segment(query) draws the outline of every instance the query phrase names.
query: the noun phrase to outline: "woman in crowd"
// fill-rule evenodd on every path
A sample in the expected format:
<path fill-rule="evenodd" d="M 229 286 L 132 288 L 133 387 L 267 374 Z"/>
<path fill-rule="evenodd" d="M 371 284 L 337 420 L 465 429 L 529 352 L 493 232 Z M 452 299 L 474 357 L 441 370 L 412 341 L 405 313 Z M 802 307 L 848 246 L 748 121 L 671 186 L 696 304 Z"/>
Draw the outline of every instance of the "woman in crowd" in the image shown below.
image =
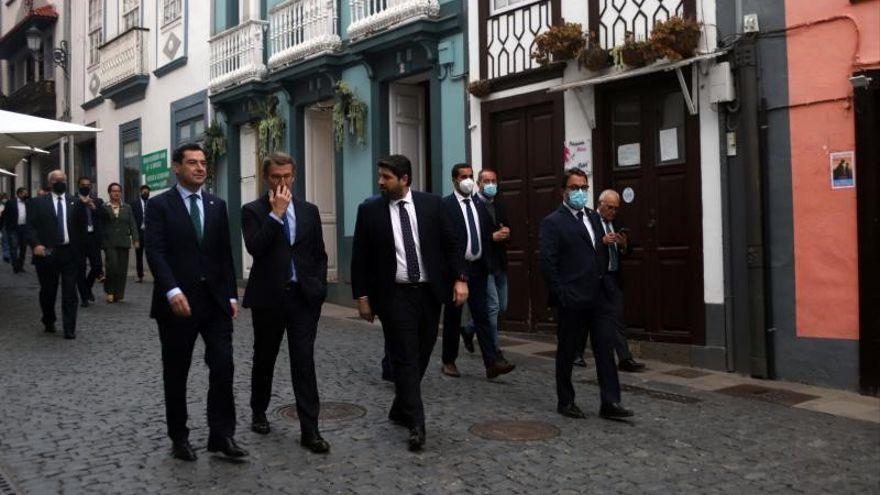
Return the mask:
<path fill-rule="evenodd" d="M 135 248 L 139 248 L 138 228 L 130 205 L 121 201 L 122 191 L 121 184 L 113 183 L 108 186 L 108 191 L 110 199 L 105 206 L 106 212 L 103 233 L 102 245 L 105 252 L 105 270 L 106 276 L 104 287 L 107 302 L 111 303 L 123 300 L 128 269 L 129 251 L 133 244 Z"/>

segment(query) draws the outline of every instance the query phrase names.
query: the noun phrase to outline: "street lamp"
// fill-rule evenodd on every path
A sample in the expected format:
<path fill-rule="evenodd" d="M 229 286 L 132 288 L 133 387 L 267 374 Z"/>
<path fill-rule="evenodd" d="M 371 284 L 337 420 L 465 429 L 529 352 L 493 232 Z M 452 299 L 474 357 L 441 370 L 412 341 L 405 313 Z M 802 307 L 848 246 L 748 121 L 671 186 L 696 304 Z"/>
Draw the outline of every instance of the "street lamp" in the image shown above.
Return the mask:
<path fill-rule="evenodd" d="M 42 33 L 37 27 L 32 26 L 25 33 L 28 49 L 33 53 L 38 60 L 42 60 L 41 46 L 42 44 Z M 62 68 L 66 76 L 68 76 L 68 69 L 69 53 L 67 49 L 67 41 L 61 40 L 58 48 L 54 48 L 52 54 L 54 64 Z"/>

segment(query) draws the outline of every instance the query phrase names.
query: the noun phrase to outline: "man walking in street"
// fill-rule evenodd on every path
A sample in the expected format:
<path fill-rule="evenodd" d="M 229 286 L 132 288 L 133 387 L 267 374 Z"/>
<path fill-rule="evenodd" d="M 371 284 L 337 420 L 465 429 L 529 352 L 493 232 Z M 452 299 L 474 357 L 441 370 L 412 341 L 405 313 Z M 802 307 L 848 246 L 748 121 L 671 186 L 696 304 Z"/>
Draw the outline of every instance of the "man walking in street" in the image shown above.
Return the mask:
<path fill-rule="evenodd" d="M 254 331 L 254 349 L 251 386 L 252 431 L 268 435 L 270 428 L 266 413 L 270 401 L 275 362 L 286 330 L 287 334 L 291 376 L 301 430 L 300 444 L 315 453 L 327 453 L 331 445 L 321 437 L 318 429 L 319 399 L 314 359 L 314 346 L 321 309 L 327 293 L 327 256 L 324 245 L 320 213 L 315 205 L 293 197 L 292 193 L 296 170 L 293 158 L 285 153 L 273 153 L 263 160 L 262 173 L 268 192 L 260 198 L 242 207 L 242 226 L 245 245 L 253 260 L 243 303 L 244 307 L 251 308 Z"/>
<path fill-rule="evenodd" d="M 576 167 L 565 171 L 561 185 L 563 204 L 541 221 L 539 239 L 541 268 L 549 289 L 548 303 L 557 308 L 557 341 L 556 366 L 557 411 L 565 417 L 584 418 L 586 414 L 574 403 L 575 394 L 572 382 L 572 369 L 575 356 L 583 347 L 588 334 L 594 351 L 601 399 L 600 416 L 607 419 L 620 419 L 634 414 L 620 405 L 620 386 L 613 355 L 614 311 L 610 297 L 613 287 L 609 283 L 607 274 L 608 258 L 607 249 L 601 241 L 601 227 L 598 215 L 586 208 L 588 185 L 586 173 Z"/>
<path fill-rule="evenodd" d="M 67 178 L 62 170 L 54 170 L 48 174 L 47 179 L 51 192 L 27 204 L 27 236 L 32 249 L 40 286 L 40 304 L 45 332 L 54 332 L 56 319 L 55 304 L 60 278 L 62 299 L 62 320 L 65 339 L 76 339 L 77 295 L 76 284 L 83 254 L 83 244 L 87 230 L 87 209 L 94 213 L 97 204 L 89 197 L 75 197 L 67 194 Z"/>
<path fill-rule="evenodd" d="M 451 304 L 462 305 L 468 298 L 467 277 L 460 237 L 455 234 L 441 198 L 430 194 L 411 190 L 412 168 L 410 160 L 401 155 L 393 155 L 378 161 L 378 184 L 382 196 L 367 199 L 358 209 L 353 242 L 351 267 L 353 296 L 357 301 L 359 316 L 370 323 L 378 315 L 385 336 L 395 384 L 395 398 L 388 416 L 390 420 L 409 429 L 408 448 L 416 452 L 424 447 L 426 433 L 424 409 L 421 394 L 421 382 L 428 365 L 437 336 L 441 303 L 451 300 Z M 444 275 L 451 277 L 455 281 L 444 279 Z"/>
<path fill-rule="evenodd" d="M 105 212 L 103 202 L 100 198 L 92 196 L 92 181 L 87 177 L 81 177 L 78 181 L 78 192 L 80 197 L 89 199 L 96 205 L 95 209 L 85 208 L 86 220 L 86 232 L 83 243 L 83 254 L 77 282 L 81 307 L 88 307 L 90 303 L 95 301 L 93 287 L 96 280 L 103 277 L 103 263 L 101 255 L 101 241 L 102 237 L 101 224 L 102 216 Z M 88 262 L 89 268 L 88 273 L 85 268 Z"/>
<path fill-rule="evenodd" d="M 163 378 L 168 435 L 172 441 L 174 457 L 188 461 L 196 461 L 196 455 L 188 439 L 186 386 L 195 341 L 200 334 L 205 344 L 205 360 L 209 370 L 209 383 L 207 411 L 209 430 L 207 450 L 235 458 L 249 455 L 234 440 L 236 418 L 233 391 L 233 356 L 232 343 L 233 321 L 239 311 L 226 205 L 225 201 L 201 189 L 207 178 L 207 161 L 201 145 L 190 143 L 177 147 L 172 156 L 173 168 L 178 184 L 152 200 L 147 210 L 146 229 L 146 257 L 155 281 L 150 316 L 157 320 L 162 351 Z"/>
<path fill-rule="evenodd" d="M 140 241 L 139 246 L 135 248 L 135 255 L 137 279 L 137 283 L 142 283 L 144 276 L 144 268 L 143 261 L 145 245 L 144 241 L 146 212 L 151 190 L 149 186 L 145 184 L 140 187 L 139 197 L 130 203 L 138 229 L 138 233 Z"/>
<path fill-rule="evenodd" d="M 24 263 L 28 243 L 27 234 L 27 223 L 29 196 L 26 188 L 20 186 L 16 191 L 16 196 L 6 201 L 0 222 L 0 227 L 5 231 L 4 240 L 9 248 L 9 254 L 14 273 L 24 272 Z"/>
<path fill-rule="evenodd" d="M 453 165 L 452 174 L 454 192 L 444 198 L 444 205 L 451 224 L 462 245 L 467 268 L 468 304 L 474 323 L 475 331 L 481 350 L 487 378 L 491 379 L 510 372 L 516 367 L 512 364 L 498 359 L 497 344 L 492 340 L 487 303 L 487 280 L 489 272 L 487 260 L 490 256 L 491 234 L 494 230 L 489 213 L 481 200 L 476 197 L 472 166 L 464 163 Z M 458 356 L 461 325 L 462 307 L 447 303 L 444 308 L 443 327 L 443 347 L 441 372 L 445 375 L 453 377 L 461 377 L 455 362 Z"/>

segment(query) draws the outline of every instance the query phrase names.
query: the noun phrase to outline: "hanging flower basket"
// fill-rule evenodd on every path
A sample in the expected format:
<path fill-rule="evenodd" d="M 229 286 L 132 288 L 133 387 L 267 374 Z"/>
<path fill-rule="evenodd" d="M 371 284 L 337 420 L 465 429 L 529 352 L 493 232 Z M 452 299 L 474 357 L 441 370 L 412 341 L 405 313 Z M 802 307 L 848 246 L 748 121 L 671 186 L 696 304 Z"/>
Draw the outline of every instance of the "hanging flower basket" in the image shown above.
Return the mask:
<path fill-rule="evenodd" d="M 551 62 L 557 62 L 566 61 L 577 57 L 587 43 L 580 23 L 566 23 L 552 26 L 546 31 L 535 38 L 535 50 L 530 56 L 541 65 L 546 65 Z"/>
<path fill-rule="evenodd" d="M 657 50 L 651 41 L 636 41 L 632 33 L 627 32 L 625 42 L 612 50 L 614 62 L 617 66 L 625 66 L 633 68 L 637 67 L 641 67 L 654 62 L 658 57 Z"/>
<path fill-rule="evenodd" d="M 482 98 L 489 95 L 491 92 L 491 85 L 489 81 L 485 79 L 479 79 L 481 80 L 476 80 L 469 83 L 467 89 L 469 93 L 473 96 L 477 98 Z"/>
<path fill-rule="evenodd" d="M 610 53 L 608 50 L 602 48 L 595 33 L 591 32 L 587 46 L 579 53 L 577 59 L 579 68 L 586 68 L 591 71 L 597 71 L 609 66 L 612 61 Z"/>
<path fill-rule="evenodd" d="M 692 19 L 675 16 L 654 24 L 651 34 L 650 40 L 661 57 L 665 57 L 671 60 L 678 60 L 692 56 L 697 47 L 701 34 L 701 25 Z"/>

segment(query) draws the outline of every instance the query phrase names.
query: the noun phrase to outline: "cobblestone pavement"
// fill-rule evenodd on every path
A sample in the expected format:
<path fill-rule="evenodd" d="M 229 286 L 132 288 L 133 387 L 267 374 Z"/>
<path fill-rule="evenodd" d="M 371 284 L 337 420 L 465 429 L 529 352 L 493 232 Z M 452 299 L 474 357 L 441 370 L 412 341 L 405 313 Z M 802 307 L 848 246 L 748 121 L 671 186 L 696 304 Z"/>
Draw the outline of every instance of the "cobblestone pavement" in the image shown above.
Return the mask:
<path fill-rule="evenodd" d="M 880 493 L 880 428 L 877 424 L 660 383 L 640 384 L 672 395 L 624 393 L 624 403 L 638 414 L 632 422 L 610 422 L 597 418 L 597 388 L 589 383 L 593 370 L 576 370 L 578 402 L 589 414 L 586 420 L 569 420 L 556 414 L 552 361 L 516 356 L 517 371 L 490 383 L 483 377 L 478 356 L 464 355 L 459 365 L 465 375 L 458 380 L 439 375 L 439 351 L 424 382 L 428 435 L 426 451 L 415 455 L 405 449 L 406 431 L 386 421 L 392 386 L 380 379 L 378 366 L 383 346 L 379 328 L 346 318 L 325 316 L 320 325 L 316 354 L 322 401 L 358 404 L 366 413 L 348 420 L 322 420 L 322 431 L 333 447 L 329 456 L 310 454 L 299 447 L 297 423 L 273 415 L 273 432 L 264 438 L 249 431 L 249 379 L 252 332 L 248 310 L 235 323 L 236 394 L 239 416 L 238 440 L 252 452 L 246 462 L 231 462 L 204 452 L 207 432 L 204 410 L 207 372 L 201 361 L 195 361 L 190 377 L 191 439 L 201 458 L 193 464 L 173 460 L 165 434 L 157 328 L 147 317 L 149 284 L 130 283 L 127 301 L 114 305 L 98 304 L 80 311 L 78 339 L 71 341 L 43 333 L 39 323 L 36 280 L 32 272 L 22 276 L 0 275 L 0 468 L 9 482 L 24 493 L 260 493 L 763 493 Z M 534 420 L 554 425 L 561 434 L 549 440 L 526 442 L 489 441 L 470 433 L 473 424 L 496 420 Z M 293 402 L 285 353 L 278 362 L 272 409 Z"/>

